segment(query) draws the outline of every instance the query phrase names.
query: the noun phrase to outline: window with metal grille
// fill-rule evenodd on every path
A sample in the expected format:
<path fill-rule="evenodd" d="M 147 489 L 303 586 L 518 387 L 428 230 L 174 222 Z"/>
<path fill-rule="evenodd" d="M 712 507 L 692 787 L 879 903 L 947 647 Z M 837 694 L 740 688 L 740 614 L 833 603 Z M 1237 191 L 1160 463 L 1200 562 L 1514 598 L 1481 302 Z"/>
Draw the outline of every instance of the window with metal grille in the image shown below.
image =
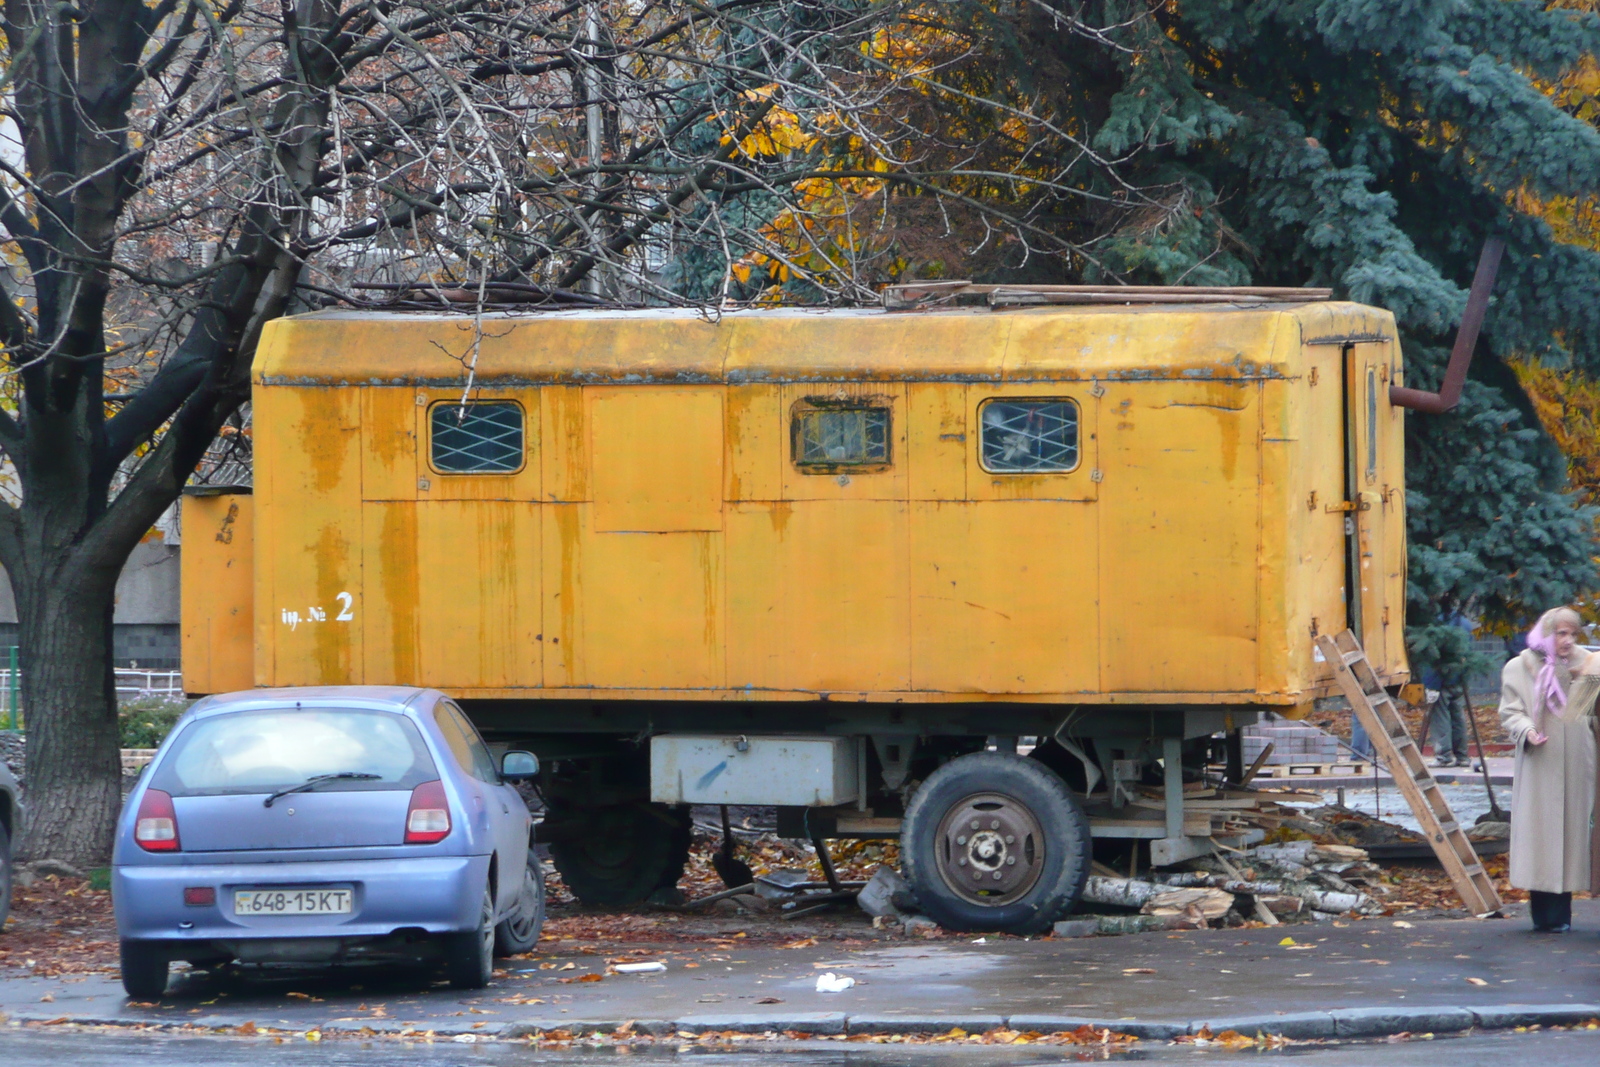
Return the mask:
<path fill-rule="evenodd" d="M 982 467 L 989 472 L 1008 473 L 1059 472 L 1075 469 L 1079 458 L 1078 408 L 1072 401 L 1060 399 L 996 400 L 985 401 L 980 410 Z"/>
<path fill-rule="evenodd" d="M 797 467 L 818 472 L 829 472 L 845 468 L 879 468 L 890 463 L 890 409 L 885 406 L 807 401 L 796 407 L 792 422 L 793 456 Z"/>
<path fill-rule="evenodd" d="M 431 461 L 435 470 L 450 473 L 504 473 L 518 471 L 523 465 L 524 430 L 522 408 L 514 402 L 480 402 L 464 404 L 451 402 L 438 404 L 431 409 Z"/>

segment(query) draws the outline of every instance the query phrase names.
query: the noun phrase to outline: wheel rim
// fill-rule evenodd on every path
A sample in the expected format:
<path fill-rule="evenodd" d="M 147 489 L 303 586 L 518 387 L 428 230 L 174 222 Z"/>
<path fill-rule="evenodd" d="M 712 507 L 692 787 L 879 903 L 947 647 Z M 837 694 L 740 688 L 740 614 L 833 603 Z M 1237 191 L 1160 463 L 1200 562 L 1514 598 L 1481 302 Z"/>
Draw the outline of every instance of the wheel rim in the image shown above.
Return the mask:
<path fill-rule="evenodd" d="M 494 942 L 494 904 L 492 896 L 486 892 L 483 901 L 479 932 L 481 956 L 485 963 L 486 967 L 492 963 Z"/>
<path fill-rule="evenodd" d="M 511 935 L 511 939 L 519 943 L 526 941 L 531 937 L 536 924 L 538 914 L 537 883 L 531 871 L 525 871 L 525 876 L 516 911 L 507 921 L 507 928 Z"/>
<path fill-rule="evenodd" d="M 1046 857 L 1043 829 L 1033 811 L 1012 796 L 999 793 L 981 793 L 967 797 L 952 806 L 941 821 L 936 838 L 939 874 L 947 886 L 964 900 L 991 908 L 1010 904 L 1027 894 L 1038 883 Z"/>

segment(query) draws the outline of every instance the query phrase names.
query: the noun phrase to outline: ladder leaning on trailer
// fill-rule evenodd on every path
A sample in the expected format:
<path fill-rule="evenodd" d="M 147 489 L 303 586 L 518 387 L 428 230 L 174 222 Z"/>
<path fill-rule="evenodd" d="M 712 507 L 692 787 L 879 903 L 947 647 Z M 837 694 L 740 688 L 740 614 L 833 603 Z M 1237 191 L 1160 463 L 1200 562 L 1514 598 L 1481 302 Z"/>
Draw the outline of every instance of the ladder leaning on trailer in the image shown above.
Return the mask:
<path fill-rule="evenodd" d="M 1324 635 L 1317 638 L 1317 648 L 1333 669 L 1338 683 L 1408 803 L 1464 904 L 1475 916 L 1486 917 L 1501 908 L 1500 898 L 1474 847 L 1454 817 L 1415 740 L 1409 734 L 1385 688 L 1376 675 L 1355 635 L 1349 629 L 1335 636 Z"/>

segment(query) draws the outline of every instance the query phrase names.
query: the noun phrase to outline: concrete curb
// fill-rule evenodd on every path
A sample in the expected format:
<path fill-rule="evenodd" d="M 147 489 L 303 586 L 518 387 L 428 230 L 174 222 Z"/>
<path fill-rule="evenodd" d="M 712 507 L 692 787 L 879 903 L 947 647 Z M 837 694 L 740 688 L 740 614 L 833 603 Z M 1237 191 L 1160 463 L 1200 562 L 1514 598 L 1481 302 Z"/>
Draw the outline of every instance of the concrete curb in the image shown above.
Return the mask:
<path fill-rule="evenodd" d="M 999 1028 L 1046 1033 L 1075 1030 L 1083 1026 L 1117 1031 L 1150 1041 L 1165 1041 L 1209 1029 L 1213 1035 L 1230 1029 L 1246 1035 L 1271 1034 L 1295 1040 L 1384 1037 L 1402 1033 L 1451 1033 L 1467 1030 L 1579 1024 L 1600 1017 L 1600 1004 L 1502 1005 L 1472 1007 L 1449 1006 L 1400 1009 L 1391 1005 L 1306 1012 L 1209 1017 L 1185 1022 L 1044 1015 L 987 1015 L 903 1016 L 836 1012 L 781 1015 L 758 1013 L 685 1015 L 675 1020 L 568 1019 L 536 1018 L 476 1029 L 441 1026 L 408 1026 L 376 1019 L 365 1028 L 393 1035 L 404 1029 L 430 1030 L 441 1039 L 470 1034 L 482 1039 L 527 1039 L 555 1029 L 577 1034 L 609 1033 L 631 1020 L 635 1033 L 667 1038 L 678 1033 L 736 1032 L 741 1033 L 791 1032 L 827 1038 L 860 1034 L 939 1034 L 957 1028 L 976 1034 Z M 10 1014 L 9 1021 L 22 1024 L 53 1022 L 102 1026 L 166 1025 L 170 1020 L 127 1016 L 66 1016 L 31 1012 Z M 170 1024 L 230 1029 L 245 1021 L 214 1017 L 171 1019 Z M 359 1028 L 322 1025 L 324 1031 L 341 1032 Z"/>

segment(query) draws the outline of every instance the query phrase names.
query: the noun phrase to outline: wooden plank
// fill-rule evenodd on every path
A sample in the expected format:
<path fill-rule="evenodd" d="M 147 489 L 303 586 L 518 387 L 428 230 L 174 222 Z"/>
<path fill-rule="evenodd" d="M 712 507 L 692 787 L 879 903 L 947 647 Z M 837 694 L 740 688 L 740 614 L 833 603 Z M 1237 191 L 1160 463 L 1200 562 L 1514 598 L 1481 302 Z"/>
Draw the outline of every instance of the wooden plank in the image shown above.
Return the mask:
<path fill-rule="evenodd" d="M 1456 822 L 1416 744 L 1396 744 L 1399 739 L 1410 740 L 1403 722 L 1369 664 L 1355 635 L 1347 630 L 1335 636 L 1323 635 L 1316 640 L 1323 657 L 1334 667 L 1335 679 L 1368 733 L 1380 758 L 1388 763 L 1392 778 L 1403 794 L 1457 892 L 1470 911 L 1482 917 L 1497 912 L 1502 905 L 1494 886 L 1481 864 L 1471 842 L 1458 826 L 1451 830 L 1445 826 Z"/>

